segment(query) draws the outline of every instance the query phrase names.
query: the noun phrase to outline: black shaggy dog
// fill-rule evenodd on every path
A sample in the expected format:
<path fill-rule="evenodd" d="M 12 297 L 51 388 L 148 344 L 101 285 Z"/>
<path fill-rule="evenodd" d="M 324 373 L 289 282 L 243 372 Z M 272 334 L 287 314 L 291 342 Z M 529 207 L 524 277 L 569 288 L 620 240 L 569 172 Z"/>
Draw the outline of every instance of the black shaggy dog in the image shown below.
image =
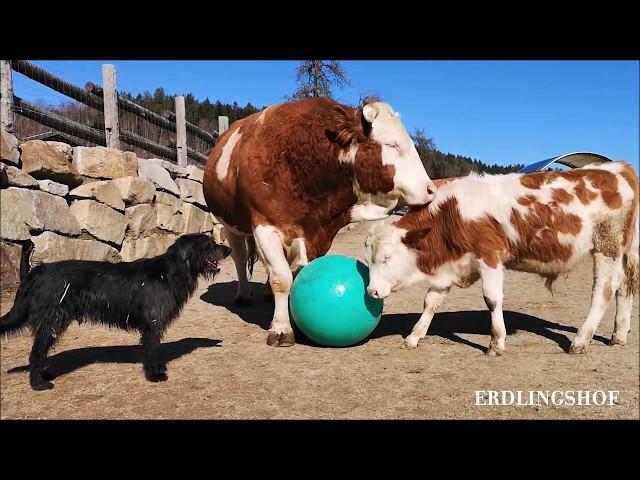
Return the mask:
<path fill-rule="evenodd" d="M 159 358 L 159 345 L 163 334 L 196 289 L 198 276 L 203 276 L 212 280 L 220 269 L 219 262 L 230 254 L 231 250 L 226 246 L 216 244 L 209 236 L 202 234 L 183 235 L 162 255 L 149 259 L 117 263 L 71 260 L 39 265 L 30 271 L 19 286 L 14 304 L 9 312 L 0 318 L 0 332 L 7 334 L 30 328 L 35 339 L 30 356 L 30 384 L 35 391 L 54 388 L 44 366 L 48 351 L 74 320 L 92 322 L 140 332 L 144 353 L 143 365 L 146 379 L 153 382 L 167 380 L 166 366 Z"/>

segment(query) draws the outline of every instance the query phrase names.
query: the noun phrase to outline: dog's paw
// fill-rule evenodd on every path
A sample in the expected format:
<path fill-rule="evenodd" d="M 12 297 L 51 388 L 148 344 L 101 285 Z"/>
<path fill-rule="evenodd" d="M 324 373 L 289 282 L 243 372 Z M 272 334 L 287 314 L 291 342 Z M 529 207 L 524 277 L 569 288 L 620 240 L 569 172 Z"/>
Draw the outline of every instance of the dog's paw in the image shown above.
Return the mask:
<path fill-rule="evenodd" d="M 168 378 L 167 374 L 164 372 L 156 372 L 152 373 L 146 373 L 145 376 L 146 379 L 151 382 L 162 382 L 167 380 Z"/>
<path fill-rule="evenodd" d="M 53 383 L 50 382 L 46 380 L 42 379 L 43 380 L 35 381 L 31 381 L 30 383 L 33 390 L 37 391 L 41 391 L 53 389 L 54 387 Z"/>

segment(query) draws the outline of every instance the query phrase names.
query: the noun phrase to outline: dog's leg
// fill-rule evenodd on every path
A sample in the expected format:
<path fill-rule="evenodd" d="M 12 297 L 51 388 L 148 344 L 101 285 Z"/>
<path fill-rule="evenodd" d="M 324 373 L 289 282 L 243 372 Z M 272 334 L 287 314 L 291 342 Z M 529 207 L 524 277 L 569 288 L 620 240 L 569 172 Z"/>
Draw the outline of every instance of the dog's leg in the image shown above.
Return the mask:
<path fill-rule="evenodd" d="M 158 332 L 151 330 L 147 330 L 142 332 L 141 341 L 144 351 L 143 366 L 146 379 L 152 382 L 167 381 L 166 369 L 166 365 L 160 362 L 159 353 L 160 339 L 160 335 Z"/>
<path fill-rule="evenodd" d="M 56 340 L 56 333 L 51 328 L 48 322 L 43 322 L 34 332 L 34 340 L 29 359 L 30 365 L 30 384 L 32 389 L 40 391 L 54 388 L 54 385 L 49 380 L 45 371 L 45 365 L 49 349 L 52 347 Z"/>

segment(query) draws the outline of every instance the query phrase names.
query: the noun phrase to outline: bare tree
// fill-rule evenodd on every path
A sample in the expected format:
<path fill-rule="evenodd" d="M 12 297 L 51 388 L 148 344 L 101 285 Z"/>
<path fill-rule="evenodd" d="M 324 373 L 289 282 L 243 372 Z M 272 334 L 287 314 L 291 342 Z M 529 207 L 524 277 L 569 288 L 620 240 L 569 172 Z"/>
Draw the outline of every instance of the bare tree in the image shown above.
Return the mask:
<path fill-rule="evenodd" d="M 290 99 L 297 99 L 313 97 L 331 97 L 332 91 L 332 86 L 343 88 L 350 85 L 350 83 L 343 68 L 339 62 L 332 60 L 328 61 L 320 60 L 305 60 L 296 68 L 296 80 L 300 85 L 294 94 Z"/>

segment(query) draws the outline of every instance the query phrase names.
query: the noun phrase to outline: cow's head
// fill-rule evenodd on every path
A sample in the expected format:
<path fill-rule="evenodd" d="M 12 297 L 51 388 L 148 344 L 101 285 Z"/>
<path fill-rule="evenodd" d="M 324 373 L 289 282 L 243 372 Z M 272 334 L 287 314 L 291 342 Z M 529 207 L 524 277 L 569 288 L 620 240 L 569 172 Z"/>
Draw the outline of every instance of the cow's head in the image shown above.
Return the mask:
<path fill-rule="evenodd" d="M 411 138 L 404 127 L 397 113 L 386 102 L 368 102 L 360 109 L 354 111 L 340 106 L 336 106 L 336 131 L 335 140 L 340 147 L 339 160 L 344 163 L 351 163 L 354 171 L 354 190 L 358 198 L 358 204 L 368 203 L 386 210 L 385 213 L 391 210 L 400 198 L 408 205 L 422 205 L 431 201 L 436 190 L 435 186 L 427 174 Z"/>
<path fill-rule="evenodd" d="M 402 240 L 407 231 L 386 223 L 373 226 L 365 242 L 365 259 L 369 269 L 369 283 L 367 287 L 367 292 L 371 297 L 382 299 L 388 296 L 391 292 L 404 288 L 422 280 L 423 276 L 417 267 L 417 254 L 406 246 Z"/>

